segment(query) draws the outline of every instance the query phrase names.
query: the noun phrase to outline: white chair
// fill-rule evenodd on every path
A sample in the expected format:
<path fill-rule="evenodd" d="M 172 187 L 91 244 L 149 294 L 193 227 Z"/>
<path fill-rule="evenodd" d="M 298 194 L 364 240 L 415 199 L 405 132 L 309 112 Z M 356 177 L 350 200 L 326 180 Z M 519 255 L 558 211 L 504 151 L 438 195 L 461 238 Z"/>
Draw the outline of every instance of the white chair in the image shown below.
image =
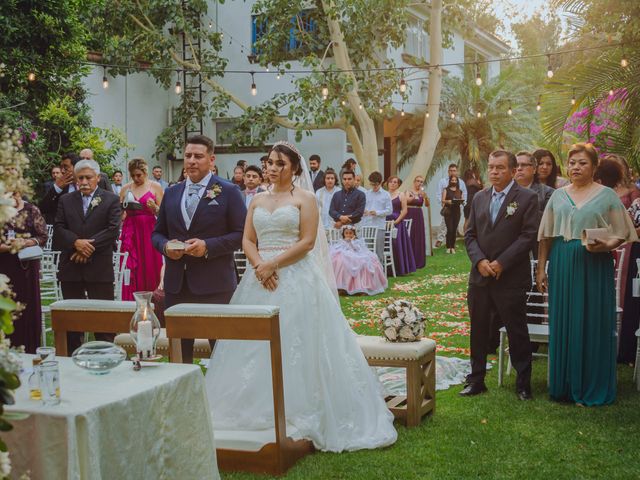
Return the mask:
<path fill-rule="evenodd" d="M 53 229 L 53 225 L 48 224 L 46 225 L 47 233 L 47 239 L 45 244 L 43 248 L 45 251 L 49 251 L 52 249 Z"/>
<path fill-rule="evenodd" d="M 235 250 L 234 253 L 234 261 L 237 275 L 239 281 L 243 276 L 247 267 L 247 260 L 246 256 L 242 250 Z"/>
<path fill-rule="evenodd" d="M 383 254 L 384 262 L 383 266 L 386 272 L 388 272 L 388 267 L 390 267 L 392 272 L 393 277 L 396 277 L 395 264 L 393 254 L 393 240 L 397 235 L 397 229 L 396 229 L 393 221 L 387 221 L 385 225 L 384 245 Z"/>
<path fill-rule="evenodd" d="M 379 229 L 377 227 L 369 226 L 362 226 L 357 228 L 357 233 L 358 237 L 362 239 L 369 250 L 375 254 L 377 245 L 377 234 Z"/>
<path fill-rule="evenodd" d="M 527 319 L 542 319 L 542 325 L 537 321 L 534 323 L 527 323 L 529 337 L 531 342 L 542 343 L 549 344 L 548 305 L 548 293 L 541 293 L 537 291 L 536 284 L 536 278 L 537 260 L 531 260 L 531 271 L 532 289 L 527 293 L 526 306 L 526 311 Z M 507 360 L 506 373 L 510 376 L 511 368 L 511 363 L 508 357 L 507 336 L 506 329 L 504 326 L 500 328 L 500 339 L 498 365 L 498 385 L 503 386 L 505 360 Z M 547 353 L 532 353 L 533 356 L 548 357 Z M 548 269 L 548 261 L 546 267 Z"/>
<path fill-rule="evenodd" d="M 340 229 L 337 229 L 331 228 L 329 229 L 325 229 L 326 234 L 327 236 L 327 240 L 330 245 L 337 242 L 342 238 L 342 234 Z"/>
<path fill-rule="evenodd" d="M 614 269 L 615 295 L 616 295 L 616 326 L 617 348 L 619 350 L 622 317 L 624 302 L 624 298 L 621 298 L 622 274 L 626 251 L 625 248 L 619 248 L 614 251 L 617 253 Z"/>
<path fill-rule="evenodd" d="M 50 303 L 58 301 L 62 299 L 60 284 L 57 279 L 57 274 L 60 255 L 60 251 L 53 251 L 44 249 L 40 262 L 40 295 L 42 304 L 41 309 L 42 316 L 41 345 L 46 347 L 46 334 L 52 330 L 46 327 L 46 321 L 47 315 L 50 315 L 50 307 L 43 303 Z"/>
<path fill-rule="evenodd" d="M 120 253 L 113 252 L 114 283 L 114 299 L 120 301 L 122 300 L 122 287 L 129 284 L 130 271 L 126 267 L 128 256 L 128 252 Z"/>
<path fill-rule="evenodd" d="M 408 234 L 410 237 L 411 233 L 412 223 L 413 219 L 404 219 L 403 221 Z"/>

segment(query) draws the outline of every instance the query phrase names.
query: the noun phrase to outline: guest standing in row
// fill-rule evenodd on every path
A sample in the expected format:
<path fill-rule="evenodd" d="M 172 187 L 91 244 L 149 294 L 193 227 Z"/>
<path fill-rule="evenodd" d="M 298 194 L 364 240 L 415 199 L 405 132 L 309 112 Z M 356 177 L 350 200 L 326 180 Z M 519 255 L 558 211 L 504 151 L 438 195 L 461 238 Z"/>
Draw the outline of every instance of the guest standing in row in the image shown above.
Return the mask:
<path fill-rule="evenodd" d="M 462 199 L 462 192 L 459 186 L 459 179 L 453 174 L 449 180 L 449 184 L 443 191 L 441 201 L 443 206 L 442 210 L 446 228 L 446 243 L 447 253 L 455 254 L 455 245 L 458 226 L 460 222 Z"/>
<path fill-rule="evenodd" d="M 324 186 L 324 177 L 325 173 L 320 169 L 321 161 L 320 156 L 316 154 L 312 154 L 309 158 L 309 165 L 310 173 L 314 191 L 318 192 L 317 191 Z"/>
<path fill-rule="evenodd" d="M 382 188 L 382 176 L 380 172 L 374 171 L 369 176 L 369 180 L 371 189 L 366 191 L 366 202 L 362 225 L 374 227 L 377 229 L 376 250 L 376 254 L 381 263 L 384 263 L 384 241 L 386 218 L 393 213 L 392 201 L 390 194 Z"/>
<path fill-rule="evenodd" d="M 548 279 L 544 268 L 537 269 L 537 286 L 540 291 L 549 293 L 550 342 L 549 347 L 549 393 L 552 399 L 590 406 L 610 404 L 616 399 L 616 306 L 613 257 L 610 252 L 626 241 L 636 241 L 637 237 L 629 216 L 614 191 L 592 181 L 598 161 L 597 151 L 591 144 L 575 144 L 568 153 L 568 168 L 571 184 L 554 192 L 545 210 L 539 230 L 539 264 L 544 265 L 549 258 Z M 609 237 L 584 246 L 581 242 L 582 231 L 595 228 L 609 228 Z"/>
<path fill-rule="evenodd" d="M 160 185 L 162 190 L 164 191 L 169 186 L 167 181 L 163 179 L 163 170 L 161 166 L 157 165 L 153 167 L 152 172 L 153 179 L 152 180 Z"/>
<path fill-rule="evenodd" d="M 119 196 L 123 186 L 122 183 L 123 179 L 123 175 L 122 171 L 118 170 L 116 170 L 112 175 L 112 192 Z"/>
<path fill-rule="evenodd" d="M 550 198 L 555 189 L 539 182 L 536 174 L 537 166 L 535 158 L 531 153 L 524 151 L 516 153 L 517 163 L 517 168 L 515 178 L 516 182 L 521 186 L 529 189 L 533 191 L 537 194 L 540 214 L 540 218 Z"/>
<path fill-rule="evenodd" d="M 355 175 L 353 171 L 345 170 L 342 174 L 342 190 L 335 193 L 331 201 L 329 215 L 334 221 L 333 228 L 341 228 L 346 225 L 355 224 L 360 222 L 364 213 L 366 202 L 366 197 L 364 193 L 358 190 L 355 186 Z"/>
<path fill-rule="evenodd" d="M 61 251 L 58 273 L 58 279 L 61 283 L 63 299 L 91 299 L 114 300 L 114 289 L 113 250 L 119 231 L 121 216 L 120 199 L 111 191 L 98 187 L 99 165 L 94 160 L 81 160 L 73 167 L 78 190 L 60 197 L 54 226 L 53 241 L 53 249 Z M 81 332 L 69 332 L 67 336 L 69 354 L 81 345 Z M 113 335 L 96 333 L 96 340 L 113 341 Z"/>
<path fill-rule="evenodd" d="M 396 274 L 403 275 L 415 272 L 416 270 L 414 255 L 410 238 L 404 220 L 408 211 L 406 195 L 398 190 L 403 182 L 396 176 L 390 176 L 387 181 L 387 187 L 392 200 L 393 213 L 386 219 L 393 222 L 397 231 L 397 236 L 392 240 L 393 248 L 393 252 Z"/>
<path fill-rule="evenodd" d="M 324 186 L 316 191 L 316 197 L 318 204 L 321 221 L 325 229 L 332 229 L 335 222 L 331 217 L 329 213 L 332 199 L 335 193 L 341 189 L 337 185 L 337 174 L 333 169 L 328 168 L 325 173 L 323 178 L 324 180 Z"/>
<path fill-rule="evenodd" d="M 460 393 L 461 397 L 481 394 L 487 390 L 485 383 L 487 357 L 491 343 L 493 317 L 497 314 L 505 324 L 509 341 L 509 352 L 511 362 L 517 372 L 516 393 L 520 400 L 532 399 L 530 380 L 531 376 L 531 350 L 526 317 L 526 292 L 530 285 L 530 266 L 529 253 L 535 241 L 538 207 L 535 193 L 521 187 L 513 180 L 517 164 L 515 154 L 502 150 L 490 153 L 488 164 L 488 174 L 492 187 L 477 193 L 473 201 L 465 237 L 467 252 L 472 264 L 469 280 L 468 301 L 471 324 L 471 373 L 467 378 L 465 387 Z"/>
<path fill-rule="evenodd" d="M 255 195 L 266 190 L 261 187 L 263 180 L 262 170 L 259 167 L 252 165 L 246 167 L 244 174 L 244 180 L 245 190 L 243 191 L 246 207 L 248 208 Z"/>
<path fill-rule="evenodd" d="M 37 245 L 44 246 L 47 239 L 47 232 L 45 220 L 36 206 L 24 201 L 20 191 L 15 191 L 13 197 L 16 204 L 17 214 L 4 225 L 0 237 L 4 240 L 0 245 L 0 273 L 7 275 L 15 296 L 14 300 L 24 305 L 24 309 L 19 314 L 13 325 L 15 330 L 9 337 L 13 346 L 24 346 L 27 353 L 33 353 L 40 344 L 42 320 L 39 277 L 40 265 L 39 259 L 29 260 L 20 260 L 17 253 L 24 248 Z"/>
<path fill-rule="evenodd" d="M 463 233 L 466 229 L 474 195 L 484 188 L 480 174 L 477 167 L 473 166 L 472 168 L 466 170 L 463 175 L 461 185 L 464 184 L 467 190 L 467 197 L 463 209 L 464 218 Z"/>
<path fill-rule="evenodd" d="M 448 166 L 448 172 L 447 176 L 440 179 L 438 183 L 438 189 L 437 189 L 440 200 L 442 192 L 448 187 L 449 179 L 452 175 L 458 177 L 458 168 L 456 164 L 453 163 Z M 435 243 L 436 248 L 440 247 L 446 240 L 446 223 L 443 221 L 438 229 L 437 233 L 436 244 Z M 459 187 L 462 192 L 463 202 L 467 203 L 468 199 L 466 186 L 464 182 L 459 180 Z"/>
<path fill-rule="evenodd" d="M 412 220 L 412 226 L 410 235 L 416 268 L 419 269 L 426 267 L 426 250 L 427 246 L 425 224 L 423 212 L 423 207 L 429 207 L 429 201 L 424 191 L 424 177 L 419 175 L 414 178 L 412 189 L 406 192 L 408 211 L 406 218 Z"/>
<path fill-rule="evenodd" d="M 134 300 L 133 293 L 139 291 L 153 291 L 157 286 L 160 280 L 160 273 L 162 266 L 162 257 L 152 246 L 151 237 L 164 193 L 162 185 L 156 181 L 150 180 L 148 176 L 148 166 L 145 160 L 141 158 L 131 159 L 128 166 L 129 173 L 132 181 L 123 186 L 120 195 L 120 200 L 123 204 L 130 194 L 141 207 L 140 209 L 127 209 L 124 213 L 124 219 L 120 238 L 122 253 L 129 252 L 126 267 L 130 272 L 130 282 L 122 286 L 122 300 Z"/>
<path fill-rule="evenodd" d="M 532 156 L 535 158 L 537 165 L 537 171 L 538 181 L 554 189 L 559 188 L 568 184 L 568 180 L 560 176 L 560 169 L 553 153 L 545 149 L 538 149 L 533 152 Z"/>

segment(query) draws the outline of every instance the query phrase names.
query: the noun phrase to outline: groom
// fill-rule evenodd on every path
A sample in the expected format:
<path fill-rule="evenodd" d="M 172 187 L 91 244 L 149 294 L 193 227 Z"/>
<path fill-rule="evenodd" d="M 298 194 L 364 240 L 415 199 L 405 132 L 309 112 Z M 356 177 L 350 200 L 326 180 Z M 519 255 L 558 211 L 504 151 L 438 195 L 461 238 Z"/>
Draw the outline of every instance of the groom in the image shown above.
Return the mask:
<path fill-rule="evenodd" d="M 238 187 L 212 174 L 215 158 L 213 140 L 203 135 L 197 135 L 189 138 L 185 147 L 184 158 L 184 167 L 187 177 L 185 181 L 167 189 L 162 201 L 152 239 L 153 246 L 165 256 L 166 263 L 164 281 L 166 309 L 180 303 L 199 303 L 228 304 L 237 285 L 233 252 L 241 248 L 246 211 L 244 200 Z M 193 339 L 182 339 L 183 363 L 193 363 Z"/>
<path fill-rule="evenodd" d="M 535 192 L 519 186 L 513 179 L 517 168 L 516 157 L 510 152 L 499 150 L 490 154 L 488 164 L 489 179 L 492 187 L 477 193 L 473 199 L 467 228 L 465 234 L 465 242 L 472 267 L 469 278 L 468 301 L 471 323 L 471 373 L 467 378 L 467 384 L 459 395 L 472 396 L 485 392 L 486 359 L 491 341 L 491 316 L 493 311 L 499 316 L 507 331 L 511 362 L 518 374 L 516 381 L 516 393 L 520 400 L 532 399 L 530 383 L 531 371 L 531 351 L 526 318 L 526 292 L 531 282 L 529 253 L 535 242 L 538 224 L 538 200 Z"/>

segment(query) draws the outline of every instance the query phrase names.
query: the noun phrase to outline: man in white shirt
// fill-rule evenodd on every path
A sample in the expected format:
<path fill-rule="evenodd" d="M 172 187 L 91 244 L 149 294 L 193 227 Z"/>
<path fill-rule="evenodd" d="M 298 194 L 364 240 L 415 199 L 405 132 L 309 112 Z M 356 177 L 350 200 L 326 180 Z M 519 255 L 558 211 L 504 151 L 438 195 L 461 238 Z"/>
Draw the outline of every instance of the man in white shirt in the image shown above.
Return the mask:
<path fill-rule="evenodd" d="M 320 188 L 316 191 L 316 196 L 322 222 L 325 229 L 333 228 L 334 220 L 330 217 L 329 212 L 330 207 L 333 196 L 336 192 L 342 190 L 336 186 L 337 180 L 337 174 L 333 169 L 329 168 L 324 173 L 324 186 Z"/>
<path fill-rule="evenodd" d="M 383 262 L 384 256 L 384 238 L 386 217 L 393 212 L 392 201 L 389 193 L 385 190 L 381 188 L 382 182 L 382 176 L 380 172 L 375 171 L 370 174 L 368 178 L 371 186 L 371 190 L 366 190 L 366 204 L 361 226 L 372 226 L 378 229 L 376 248 L 376 253 L 381 262 Z"/>
<path fill-rule="evenodd" d="M 121 189 L 122 189 L 122 185 L 123 173 L 119 170 L 117 170 L 113 173 L 112 178 L 112 189 L 115 194 L 120 195 Z"/>
<path fill-rule="evenodd" d="M 462 193 L 463 202 L 466 203 L 467 199 L 467 189 L 465 184 L 458 174 L 458 168 L 456 164 L 453 163 L 448 166 L 448 175 L 440 179 L 438 183 L 438 200 L 441 204 L 443 190 L 447 188 L 450 176 L 456 176 L 458 179 L 458 185 Z M 435 247 L 438 248 L 445 242 L 446 234 L 446 226 L 444 221 L 442 221 L 438 230 Z"/>

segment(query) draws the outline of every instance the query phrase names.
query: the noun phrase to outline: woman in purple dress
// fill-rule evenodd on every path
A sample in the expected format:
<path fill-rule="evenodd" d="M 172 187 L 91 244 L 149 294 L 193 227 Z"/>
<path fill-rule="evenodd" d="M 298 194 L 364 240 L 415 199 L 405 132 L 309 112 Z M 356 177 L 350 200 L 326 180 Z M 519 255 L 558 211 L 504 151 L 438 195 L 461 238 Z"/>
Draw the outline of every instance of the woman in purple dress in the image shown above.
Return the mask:
<path fill-rule="evenodd" d="M 408 211 L 405 219 L 412 219 L 412 225 L 410 233 L 410 237 L 415 260 L 415 265 L 417 269 L 426 267 L 426 238 L 423 206 L 428 207 L 429 201 L 423 189 L 424 181 L 424 177 L 419 175 L 414 178 L 413 189 L 406 191 Z"/>
<path fill-rule="evenodd" d="M 36 206 L 24 201 L 20 192 L 15 192 L 14 197 L 18 213 L 8 222 L 3 226 L 0 247 L 0 273 L 7 276 L 15 294 L 14 300 L 24 305 L 24 309 L 14 323 L 14 333 L 9 336 L 12 345 L 19 346 L 24 345 L 26 353 L 34 353 L 40 342 L 42 324 L 39 276 L 40 260 L 23 261 L 18 258 L 18 251 L 23 248 L 37 245 L 44 246 L 47 239 L 47 233 L 45 220 Z"/>
<path fill-rule="evenodd" d="M 387 187 L 392 199 L 393 213 L 386 219 L 394 221 L 397 231 L 397 236 L 393 240 L 393 251 L 396 274 L 403 275 L 411 273 L 416 271 L 416 267 L 413 249 L 410 238 L 404 223 L 408 211 L 407 198 L 404 193 L 400 192 L 399 188 L 402 182 L 397 176 L 391 176 L 387 181 Z"/>
<path fill-rule="evenodd" d="M 137 291 L 154 291 L 160 282 L 160 274 L 162 266 L 162 256 L 152 246 L 151 237 L 156 221 L 156 217 L 163 195 L 162 187 L 148 178 L 148 166 L 144 159 L 138 158 L 130 161 L 128 167 L 132 181 L 123 187 L 120 194 L 121 202 L 132 197 L 142 208 L 126 210 L 121 235 L 121 252 L 128 252 L 127 268 L 130 272 L 130 280 L 129 285 L 123 285 L 122 292 L 122 300 L 133 300 L 133 293 Z"/>

